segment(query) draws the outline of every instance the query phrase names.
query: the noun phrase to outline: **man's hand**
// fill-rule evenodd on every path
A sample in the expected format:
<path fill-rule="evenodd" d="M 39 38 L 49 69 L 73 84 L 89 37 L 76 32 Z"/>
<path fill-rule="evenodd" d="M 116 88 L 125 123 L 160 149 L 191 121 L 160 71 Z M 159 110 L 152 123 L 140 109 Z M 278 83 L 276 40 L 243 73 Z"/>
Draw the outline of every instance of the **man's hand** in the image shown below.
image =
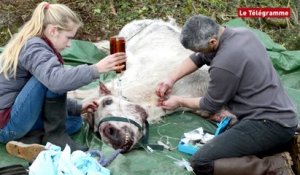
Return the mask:
<path fill-rule="evenodd" d="M 165 95 L 170 94 L 171 91 L 174 83 L 173 79 L 172 81 L 171 78 L 168 78 L 158 84 L 157 88 L 156 89 L 156 95 L 161 98 L 163 98 Z"/>
<path fill-rule="evenodd" d="M 229 117 L 231 118 L 230 125 L 231 126 L 237 122 L 237 118 L 236 115 L 233 114 L 227 110 L 223 109 L 221 111 L 209 117 L 209 119 L 217 122 L 221 122 L 223 118 L 224 119 L 225 117 Z"/>
<path fill-rule="evenodd" d="M 173 110 L 181 106 L 180 103 L 180 97 L 178 96 L 164 96 L 167 98 L 161 99 L 160 100 L 158 106 L 162 107 L 163 109 L 172 110 Z"/>
<path fill-rule="evenodd" d="M 168 78 L 159 83 L 155 91 L 156 95 L 159 97 L 158 104 L 156 105 L 160 106 L 164 106 L 163 105 L 162 103 L 167 99 L 169 94 L 171 93 L 174 82 L 171 78 Z"/>

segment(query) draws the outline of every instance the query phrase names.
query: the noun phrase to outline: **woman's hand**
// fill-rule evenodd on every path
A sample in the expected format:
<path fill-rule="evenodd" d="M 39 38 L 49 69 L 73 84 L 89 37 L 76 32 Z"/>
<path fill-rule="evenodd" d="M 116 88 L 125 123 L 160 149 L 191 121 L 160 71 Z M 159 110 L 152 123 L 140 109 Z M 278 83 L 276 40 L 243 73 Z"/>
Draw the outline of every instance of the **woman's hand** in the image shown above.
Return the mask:
<path fill-rule="evenodd" d="M 82 111 L 81 113 L 92 113 L 96 111 L 99 105 L 98 104 L 96 101 L 89 101 L 91 102 L 86 102 L 82 104 L 82 108 L 81 112 Z"/>
<path fill-rule="evenodd" d="M 122 63 L 125 63 L 127 58 L 125 53 L 121 52 L 113 54 L 107 56 L 101 60 L 97 63 L 95 64 L 99 73 L 102 73 L 107 72 L 113 70 L 119 70 L 123 69 L 125 65 Z"/>

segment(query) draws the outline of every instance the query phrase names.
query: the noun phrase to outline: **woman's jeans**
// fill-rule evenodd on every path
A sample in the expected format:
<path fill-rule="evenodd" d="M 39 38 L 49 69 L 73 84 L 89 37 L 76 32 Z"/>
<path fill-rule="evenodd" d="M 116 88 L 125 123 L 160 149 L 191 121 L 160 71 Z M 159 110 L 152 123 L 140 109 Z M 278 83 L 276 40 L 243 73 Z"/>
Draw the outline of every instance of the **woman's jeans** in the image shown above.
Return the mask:
<path fill-rule="evenodd" d="M 273 151 L 279 147 L 283 147 L 295 134 L 296 127 L 288 128 L 284 127 L 277 123 L 269 120 L 243 120 L 238 123 L 223 133 L 217 136 L 198 150 L 191 158 L 191 164 L 195 170 L 196 174 L 211 174 L 213 169 L 213 162 L 214 160 L 222 158 L 239 157 L 251 155 L 255 155 L 260 157 L 265 156 L 269 153 L 274 153 Z"/>
<path fill-rule="evenodd" d="M 52 98 L 60 96 L 59 94 L 56 94 L 50 91 L 41 83 L 33 76 L 32 76 L 26 84 L 18 95 L 12 107 L 10 118 L 9 122 L 7 124 L 4 128 L 0 129 L 0 142 L 5 143 L 12 140 L 18 139 L 26 135 L 29 131 L 36 130 L 43 130 L 43 122 L 42 118 L 43 116 L 42 111 L 45 98 Z M 82 124 L 82 120 L 81 116 L 66 116 L 66 132 L 70 135 L 80 130 Z"/>

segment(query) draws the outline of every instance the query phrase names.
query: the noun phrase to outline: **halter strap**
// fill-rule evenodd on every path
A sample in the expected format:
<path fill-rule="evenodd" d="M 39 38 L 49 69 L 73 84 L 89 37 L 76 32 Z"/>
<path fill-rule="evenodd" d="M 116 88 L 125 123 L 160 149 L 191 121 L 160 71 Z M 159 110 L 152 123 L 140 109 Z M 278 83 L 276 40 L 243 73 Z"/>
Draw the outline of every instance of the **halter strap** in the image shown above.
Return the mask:
<path fill-rule="evenodd" d="M 98 127 L 99 129 L 99 127 L 102 123 L 110 121 L 114 121 L 125 122 L 130 123 L 136 126 L 139 130 L 139 131 L 143 131 L 144 129 L 145 128 L 138 123 L 131 119 L 122 117 L 114 116 L 110 115 L 106 117 L 99 122 Z M 147 126 L 147 121 L 146 123 L 146 128 Z"/>

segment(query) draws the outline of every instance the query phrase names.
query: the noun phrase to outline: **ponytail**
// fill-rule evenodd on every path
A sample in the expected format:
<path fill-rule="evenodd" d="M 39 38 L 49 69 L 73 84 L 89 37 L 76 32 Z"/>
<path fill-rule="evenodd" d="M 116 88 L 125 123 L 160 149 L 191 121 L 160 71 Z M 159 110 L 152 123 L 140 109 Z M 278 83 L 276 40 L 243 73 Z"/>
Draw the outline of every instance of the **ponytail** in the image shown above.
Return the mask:
<path fill-rule="evenodd" d="M 66 6 L 62 4 L 50 4 L 46 2 L 41 2 L 36 8 L 33 13 L 31 19 L 27 22 L 24 25 L 19 32 L 13 36 L 6 46 L 3 52 L 0 56 L 0 72 L 8 79 L 9 75 L 13 74 L 16 79 L 16 74 L 18 62 L 19 55 L 22 48 L 26 43 L 29 38 L 36 36 L 41 37 L 45 28 L 48 24 L 52 24 L 57 25 L 60 29 L 65 30 L 71 30 L 73 26 L 70 26 L 70 23 L 74 24 L 79 26 L 79 27 L 83 25 L 80 19 L 71 9 Z"/>

